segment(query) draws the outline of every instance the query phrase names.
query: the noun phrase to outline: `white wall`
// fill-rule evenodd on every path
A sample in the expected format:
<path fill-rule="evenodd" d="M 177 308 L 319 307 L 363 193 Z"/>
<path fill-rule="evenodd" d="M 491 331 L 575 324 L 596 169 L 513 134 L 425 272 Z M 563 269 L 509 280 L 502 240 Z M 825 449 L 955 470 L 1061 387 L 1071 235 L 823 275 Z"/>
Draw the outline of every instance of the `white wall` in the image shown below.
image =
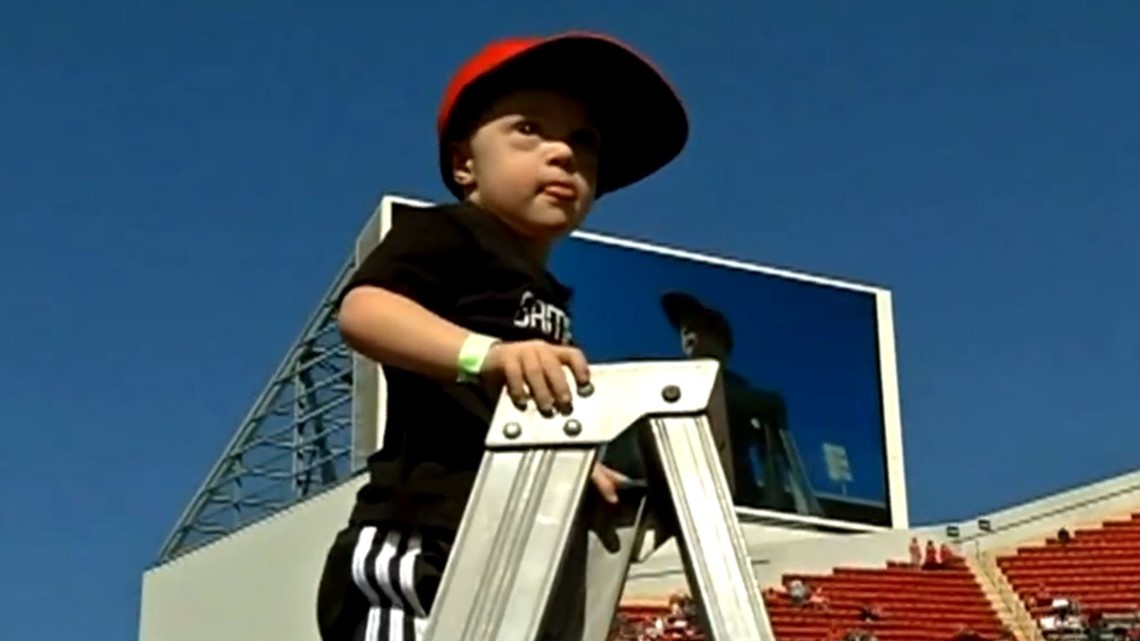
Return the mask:
<path fill-rule="evenodd" d="M 1104 520 L 1140 510 L 1140 470 L 1138 470 L 1017 505 L 979 517 L 991 521 L 992 532 L 982 532 L 978 527 L 978 518 L 960 523 L 962 541 L 985 551 L 1001 551 L 1025 542 L 1052 536 L 1062 527 L 1070 528 L 1098 523 Z"/>
<path fill-rule="evenodd" d="M 317 641 L 318 637 L 315 618 L 316 591 L 325 556 L 334 534 L 347 520 L 361 478 L 318 496 L 145 573 L 142 592 L 140 641 Z"/>

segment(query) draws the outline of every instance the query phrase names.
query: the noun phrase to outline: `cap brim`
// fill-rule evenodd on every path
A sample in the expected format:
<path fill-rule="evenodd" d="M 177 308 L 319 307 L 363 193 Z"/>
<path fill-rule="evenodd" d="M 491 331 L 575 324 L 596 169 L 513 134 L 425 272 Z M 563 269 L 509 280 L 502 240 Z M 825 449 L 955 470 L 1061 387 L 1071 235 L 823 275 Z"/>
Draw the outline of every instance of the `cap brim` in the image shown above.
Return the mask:
<path fill-rule="evenodd" d="M 674 328 L 679 330 L 686 320 L 707 314 L 707 308 L 696 298 L 688 294 L 680 292 L 668 292 L 661 297 L 662 308 L 669 322 Z"/>
<path fill-rule="evenodd" d="M 672 161 L 682 150 L 688 140 L 689 126 L 684 107 L 677 94 L 658 70 L 644 58 L 621 43 L 603 36 L 571 33 L 550 38 L 513 57 L 473 84 L 491 83 L 510 86 L 536 86 L 551 84 L 582 101 L 601 134 L 600 158 L 597 191 L 600 195 L 620 189 L 648 177 Z M 442 167 L 445 180 L 455 193 L 448 167 Z"/>

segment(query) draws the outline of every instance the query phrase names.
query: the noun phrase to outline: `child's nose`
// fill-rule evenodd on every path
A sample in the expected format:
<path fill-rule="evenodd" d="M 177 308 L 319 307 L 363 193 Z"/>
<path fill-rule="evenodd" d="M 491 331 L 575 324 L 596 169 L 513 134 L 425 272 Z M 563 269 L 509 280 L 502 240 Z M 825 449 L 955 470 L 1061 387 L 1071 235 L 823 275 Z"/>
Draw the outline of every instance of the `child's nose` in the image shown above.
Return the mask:
<path fill-rule="evenodd" d="M 550 149 L 549 162 L 563 169 L 569 173 L 574 173 L 576 169 L 576 160 L 574 151 L 571 145 L 565 141 L 557 140 L 550 141 Z"/>

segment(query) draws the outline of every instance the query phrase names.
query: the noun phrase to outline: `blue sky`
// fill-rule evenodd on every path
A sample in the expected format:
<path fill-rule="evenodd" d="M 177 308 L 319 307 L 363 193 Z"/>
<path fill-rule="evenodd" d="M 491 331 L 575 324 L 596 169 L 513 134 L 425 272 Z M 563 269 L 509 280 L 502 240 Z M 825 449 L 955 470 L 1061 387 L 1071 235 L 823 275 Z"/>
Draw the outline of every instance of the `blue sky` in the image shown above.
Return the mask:
<path fill-rule="evenodd" d="M 1140 82 L 1140 4 L 1129 2 L 783 2 L 655 3 L 583 1 L 568 4 L 486 3 L 64 2 L 15 1 L 0 11 L 0 385 L 7 448 L 0 471 L 1 638 L 40 638 L 44 622 L 68 616 L 93 640 L 135 636 L 140 575 L 335 271 L 379 195 L 390 190 L 433 199 L 444 195 L 433 165 L 432 121 L 447 75 L 489 37 L 592 27 L 619 35 L 650 54 L 667 71 L 687 101 L 694 129 L 682 159 L 645 184 L 603 200 L 588 226 L 595 230 L 884 285 L 894 290 L 910 501 L 916 522 L 965 516 L 1136 467 L 1140 366 L 1140 221 Z"/>

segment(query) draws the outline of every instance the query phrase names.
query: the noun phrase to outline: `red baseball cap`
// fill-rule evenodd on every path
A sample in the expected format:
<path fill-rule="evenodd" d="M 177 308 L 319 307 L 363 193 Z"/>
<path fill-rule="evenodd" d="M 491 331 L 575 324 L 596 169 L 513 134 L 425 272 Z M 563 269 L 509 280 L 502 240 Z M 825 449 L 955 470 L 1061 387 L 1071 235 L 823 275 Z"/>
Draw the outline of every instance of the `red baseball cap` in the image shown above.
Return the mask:
<path fill-rule="evenodd" d="M 517 88 L 555 88 L 583 101 L 602 138 L 597 196 L 623 188 L 650 175 L 676 158 L 688 139 L 688 121 L 683 104 L 664 76 L 645 58 L 617 39 L 595 34 L 572 32 L 544 38 L 513 38 L 492 42 L 467 61 L 450 80 L 436 118 L 440 147 L 440 171 L 445 184 L 458 199 L 463 197 L 462 189 L 453 181 L 448 144 L 468 134 L 475 120 L 496 99 Z"/>

